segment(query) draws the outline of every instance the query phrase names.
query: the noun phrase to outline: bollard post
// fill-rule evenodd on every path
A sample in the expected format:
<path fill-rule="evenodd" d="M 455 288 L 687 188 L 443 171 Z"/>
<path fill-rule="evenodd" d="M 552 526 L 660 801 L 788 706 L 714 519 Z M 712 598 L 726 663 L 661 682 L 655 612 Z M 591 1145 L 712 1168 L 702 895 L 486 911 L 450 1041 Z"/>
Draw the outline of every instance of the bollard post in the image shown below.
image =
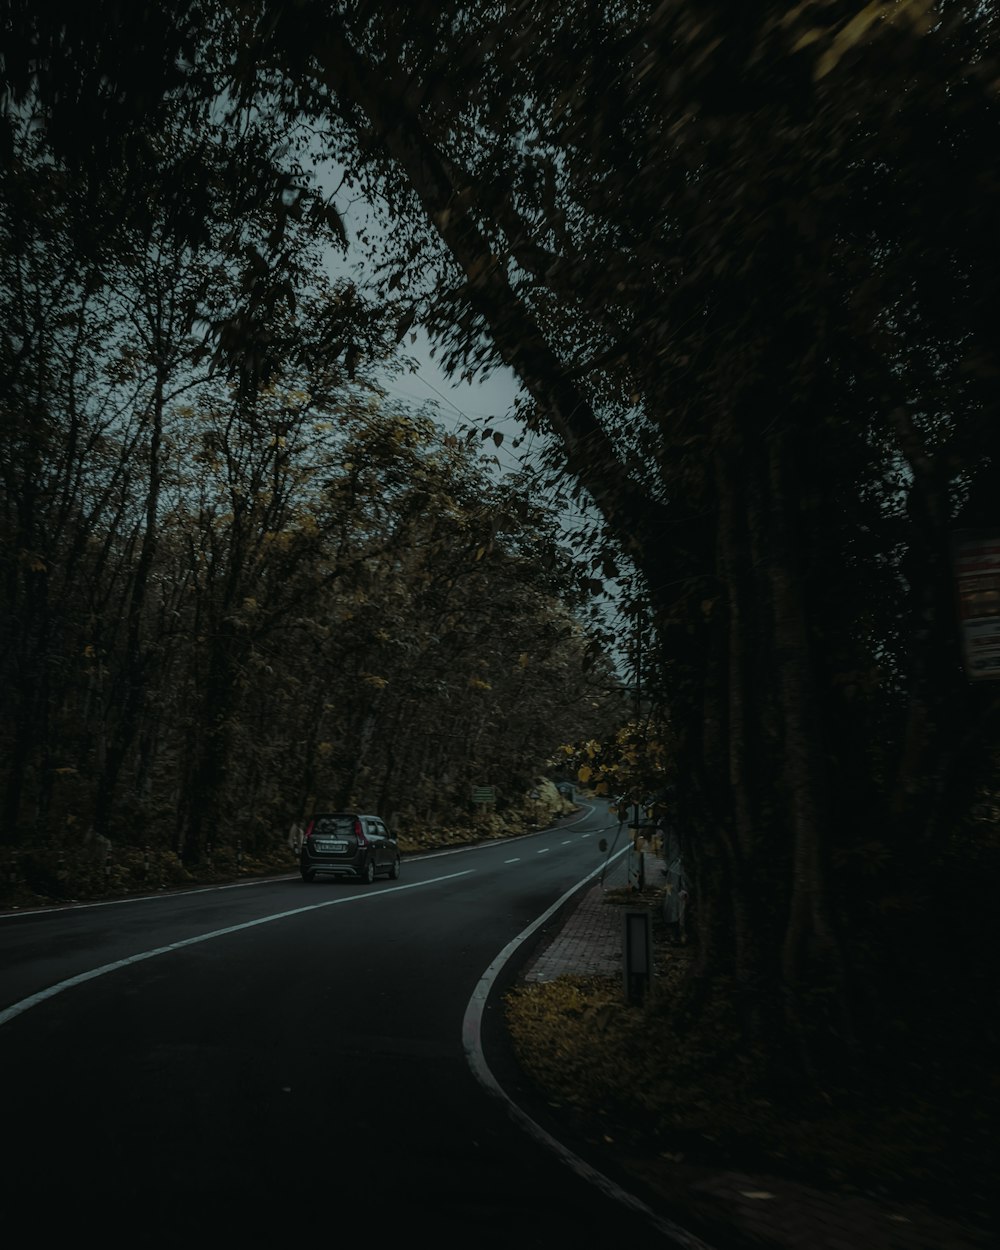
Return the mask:
<path fill-rule="evenodd" d="M 627 1000 L 631 1003 L 642 1003 L 646 997 L 651 983 L 652 967 L 651 918 L 649 908 L 626 908 L 623 914 L 624 987 Z"/>

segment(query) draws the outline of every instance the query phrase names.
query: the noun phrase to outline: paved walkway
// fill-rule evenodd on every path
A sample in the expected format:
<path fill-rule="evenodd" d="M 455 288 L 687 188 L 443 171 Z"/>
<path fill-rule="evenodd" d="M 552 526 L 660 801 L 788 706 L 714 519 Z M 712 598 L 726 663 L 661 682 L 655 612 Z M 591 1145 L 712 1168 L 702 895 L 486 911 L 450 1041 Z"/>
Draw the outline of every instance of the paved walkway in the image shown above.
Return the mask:
<path fill-rule="evenodd" d="M 523 974 L 525 981 L 544 982 L 565 974 L 596 975 L 622 978 L 623 974 L 623 924 L 621 907 L 607 904 L 604 899 L 608 891 L 624 889 L 628 883 L 628 866 L 623 855 L 610 865 L 604 877 L 582 894 L 559 932 L 532 960 Z M 663 859 L 647 852 L 643 861 L 647 884 L 659 885 L 662 881 Z"/>
<path fill-rule="evenodd" d="M 682 1165 L 664 1167 L 660 1159 L 648 1170 L 637 1160 L 628 1164 L 662 1200 L 662 1213 L 684 1227 L 686 1209 L 703 1237 L 712 1243 L 715 1228 L 719 1247 L 732 1245 L 734 1236 L 742 1246 L 773 1250 L 984 1250 L 1000 1242 L 980 1231 L 952 1223 L 915 1204 L 885 1202 L 815 1188 L 775 1176 L 729 1171 L 711 1172 Z M 624 858 L 610 869 L 603 882 L 589 886 L 565 917 L 560 931 L 533 957 L 522 974 L 526 981 L 543 982 L 565 974 L 624 977 L 622 908 L 605 902 L 606 891 L 627 885 L 627 870 Z M 646 883 L 650 885 L 662 882 L 663 860 L 647 853 L 645 861 Z"/>

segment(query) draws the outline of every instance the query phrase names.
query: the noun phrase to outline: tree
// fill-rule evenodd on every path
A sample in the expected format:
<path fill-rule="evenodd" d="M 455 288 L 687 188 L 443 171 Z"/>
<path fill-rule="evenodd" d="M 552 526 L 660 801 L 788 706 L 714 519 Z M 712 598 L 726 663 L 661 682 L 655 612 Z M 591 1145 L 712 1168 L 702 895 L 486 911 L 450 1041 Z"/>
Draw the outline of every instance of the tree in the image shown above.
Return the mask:
<path fill-rule="evenodd" d="M 255 33 L 262 76 L 240 80 L 248 92 L 266 85 L 329 126 L 331 150 L 363 187 L 382 198 L 403 242 L 386 271 L 443 341 L 450 361 L 473 370 L 499 360 L 517 370 L 568 476 L 600 508 L 615 543 L 636 564 L 658 641 L 657 672 L 685 783 L 683 801 L 706 897 L 717 899 L 712 954 L 738 977 L 751 1034 L 812 1035 L 810 983 L 834 988 L 832 1026 L 846 1046 L 878 1031 L 873 944 L 833 863 L 884 845 L 886 863 L 870 898 L 934 871 L 929 853 L 983 777 L 955 747 L 959 725 L 996 726 L 996 698 L 964 681 L 950 599 L 949 532 L 982 505 L 997 453 L 987 320 L 997 252 L 990 211 L 997 189 L 978 154 L 995 141 L 996 22 L 992 10 L 902 3 L 880 10 L 820 2 L 791 11 L 782 5 L 591 5 L 569 11 L 516 4 L 447 9 L 295 6 Z"/>
<path fill-rule="evenodd" d="M 838 0 L 786 5 L 596 3 L 569 8 L 501 0 L 481 6 L 307 3 L 224 5 L 200 28 L 191 8 L 164 22 L 165 60 L 149 52 L 151 92 L 114 72 L 102 99 L 107 132 L 122 142 L 121 117 L 151 117 L 171 98 L 228 105 L 309 128 L 312 150 L 337 162 L 348 185 L 382 206 L 392 227 L 369 255 L 402 337 L 418 317 L 436 335 L 447 365 L 473 372 L 503 361 L 520 375 L 533 406 L 522 415 L 545 442 L 545 468 L 601 513 L 606 559 L 636 570 L 635 612 L 648 618 L 652 647 L 648 675 L 682 780 L 677 796 L 701 899 L 702 969 L 734 976 L 749 1039 L 794 1049 L 806 1067 L 862 1042 L 890 1047 L 895 985 L 919 906 L 890 923 L 888 900 L 919 899 L 940 867 L 938 852 L 980 788 L 992 786 L 999 704 L 990 687 L 965 680 L 952 607 L 949 543 L 953 527 L 991 522 L 998 458 L 991 307 L 997 264 L 995 173 L 980 159 L 996 142 L 997 19 L 993 7 L 908 1 L 863 8 Z M 42 67 L 66 52 L 86 83 L 105 73 L 118 36 L 103 5 L 93 32 L 71 23 L 47 40 L 24 18 L 22 40 Z M 91 169 L 116 163 L 118 146 L 81 147 L 51 80 L 38 74 L 33 87 L 55 121 L 53 143 Z M 219 324 L 220 347 L 259 342 L 283 287 L 270 273 L 256 287 L 246 316 Z M 266 378 L 272 352 L 248 352 L 253 382 Z M 187 229 L 192 224 L 163 178 L 156 184 Z"/>

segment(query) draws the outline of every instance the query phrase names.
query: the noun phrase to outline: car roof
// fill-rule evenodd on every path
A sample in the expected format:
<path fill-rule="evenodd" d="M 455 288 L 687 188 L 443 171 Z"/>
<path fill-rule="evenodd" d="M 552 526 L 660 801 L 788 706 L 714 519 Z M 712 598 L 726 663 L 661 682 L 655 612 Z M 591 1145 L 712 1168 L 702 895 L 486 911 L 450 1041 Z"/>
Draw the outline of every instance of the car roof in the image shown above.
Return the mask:
<path fill-rule="evenodd" d="M 318 819 L 323 817 L 340 816 L 355 818 L 372 819 L 383 819 L 375 813 L 369 813 L 358 811 L 354 809 L 336 809 L 338 810 L 320 811 L 315 812 L 313 819 Z"/>

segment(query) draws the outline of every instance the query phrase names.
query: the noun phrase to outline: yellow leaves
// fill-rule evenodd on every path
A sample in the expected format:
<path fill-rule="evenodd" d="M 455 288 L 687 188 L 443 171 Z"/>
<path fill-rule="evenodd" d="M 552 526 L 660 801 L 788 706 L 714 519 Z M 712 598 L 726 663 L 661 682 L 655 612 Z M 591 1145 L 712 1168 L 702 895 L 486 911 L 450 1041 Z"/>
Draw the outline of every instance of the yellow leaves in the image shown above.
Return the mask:
<path fill-rule="evenodd" d="M 476 689 L 491 690 L 493 685 L 477 677 L 470 677 L 468 683 L 468 687 Z"/>
<path fill-rule="evenodd" d="M 619 726 L 612 740 L 601 743 L 594 740 L 559 747 L 552 765 L 557 765 L 560 756 L 582 761 L 577 775 L 581 785 L 589 785 L 596 794 L 604 796 L 625 791 L 647 792 L 658 789 L 668 768 L 670 750 L 661 736 L 647 738 L 648 726 L 640 728 L 633 723 Z"/>
<path fill-rule="evenodd" d="M 818 80 L 835 68 L 841 57 L 860 40 L 871 25 L 884 16 L 885 5 L 876 0 L 858 14 L 837 34 L 828 48 L 818 60 L 813 76 Z"/>
<path fill-rule="evenodd" d="M 369 673 L 364 673 L 360 676 L 365 683 L 376 688 L 381 689 L 388 685 L 388 679 L 382 676 Z"/>
<path fill-rule="evenodd" d="M 482 285 L 494 272 L 497 266 L 498 258 L 494 253 L 487 256 L 478 256 L 465 265 L 466 274 L 470 283 L 474 285 Z"/>
<path fill-rule="evenodd" d="M 518 666 L 523 669 L 527 667 L 530 659 L 528 652 L 521 652 L 518 658 Z M 570 753 L 572 752 L 572 748 L 570 748 Z"/>
<path fill-rule="evenodd" d="M 925 34 L 933 24 L 932 0 L 874 0 L 861 10 L 836 33 L 827 48 L 817 60 L 813 76 L 817 81 L 830 73 L 834 69 L 845 54 L 862 42 L 875 23 L 882 21 L 890 23 L 907 22 L 917 34 Z M 801 35 L 795 46 L 796 50 L 818 41 L 826 32 L 811 30 Z"/>
<path fill-rule="evenodd" d="M 95 658 L 96 654 L 95 648 L 93 644 L 87 644 L 84 648 L 82 654 L 84 657 L 90 659 Z"/>
<path fill-rule="evenodd" d="M 475 556 L 475 560 L 478 561 L 482 559 L 485 554 L 486 550 L 486 546 L 482 546 L 477 549 Z"/>
<path fill-rule="evenodd" d="M 325 759 L 329 758 L 333 751 L 333 744 L 328 741 L 323 741 L 316 746 L 317 754 L 321 759 Z"/>
<path fill-rule="evenodd" d="M 795 54 L 814 43 L 822 40 L 826 33 L 823 29 L 814 28 L 801 35 L 793 44 L 791 50 Z"/>
<path fill-rule="evenodd" d="M 292 535 L 285 531 L 275 531 L 266 531 L 263 535 L 263 541 L 265 545 L 272 547 L 279 551 L 287 549 L 290 545 L 292 540 Z"/>
<path fill-rule="evenodd" d="M 256 599 L 252 597 L 245 597 L 242 602 L 242 605 L 245 611 L 251 614 L 255 613 L 258 609 L 258 604 Z"/>

